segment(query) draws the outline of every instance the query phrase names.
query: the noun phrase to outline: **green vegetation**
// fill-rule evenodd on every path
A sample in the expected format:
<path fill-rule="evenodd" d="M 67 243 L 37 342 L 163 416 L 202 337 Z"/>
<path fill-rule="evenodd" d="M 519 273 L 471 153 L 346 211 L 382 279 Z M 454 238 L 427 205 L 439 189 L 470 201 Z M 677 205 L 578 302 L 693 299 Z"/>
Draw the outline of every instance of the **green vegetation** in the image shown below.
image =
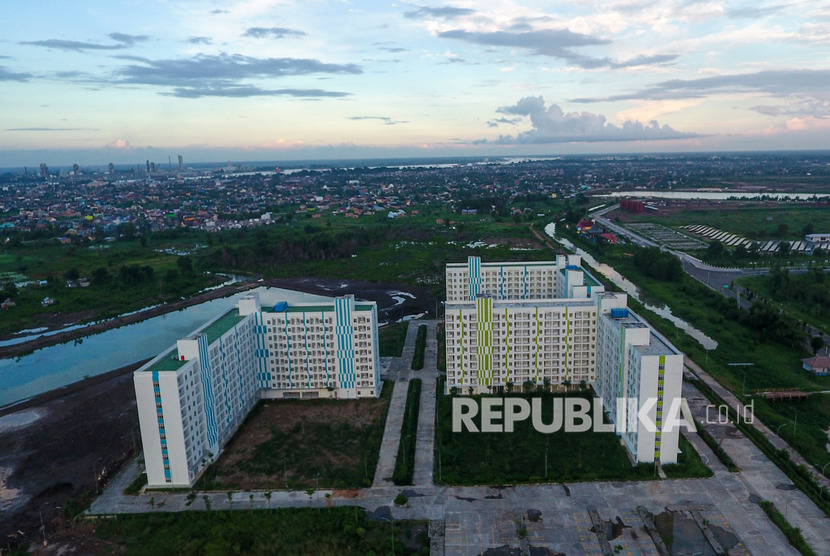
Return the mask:
<path fill-rule="evenodd" d="M 664 465 L 663 470 L 668 478 L 700 477 L 709 477 L 713 475 L 712 471 L 702 462 L 700 456 L 687 439 L 681 434 L 679 438 L 679 448 L 681 453 L 678 456 L 677 464 Z"/>
<path fill-rule="evenodd" d="M 401 429 L 399 448 L 397 454 L 393 476 L 393 482 L 397 485 L 411 485 L 414 472 L 414 462 L 417 437 L 418 420 L 420 405 L 421 379 L 412 379 L 409 383 L 407 393 L 405 412 Z"/>
<path fill-rule="evenodd" d="M 788 314 L 795 318 L 812 324 L 825 332 L 830 332 L 830 314 L 827 310 L 830 305 L 830 277 L 821 268 L 815 267 L 803 274 L 790 273 L 785 269 L 775 268 L 767 275 L 742 278 L 737 282 L 744 287 L 754 296 L 761 297 L 782 304 Z"/>
<path fill-rule="evenodd" d="M 354 507 L 323 508 L 279 509 L 264 511 L 251 511 L 247 510 L 134 514 L 122 514 L 113 519 L 101 520 L 96 524 L 95 532 L 98 537 L 112 546 L 111 550 L 120 554 L 148 556 L 188 555 L 223 556 L 230 554 L 265 555 L 281 554 L 304 555 L 335 554 L 429 554 L 429 541 L 426 522 L 397 521 L 392 524 L 367 519 L 365 510 Z"/>
<path fill-rule="evenodd" d="M 760 505 L 767 515 L 784 534 L 791 545 L 796 548 L 799 552 L 805 556 L 815 556 L 816 554 L 810 547 L 805 540 L 800 529 L 792 526 L 775 506 L 771 501 L 762 501 Z"/>
<path fill-rule="evenodd" d="M 129 495 L 137 495 L 144 486 L 148 484 L 147 474 L 142 471 L 124 490 L 124 494 Z"/>
<path fill-rule="evenodd" d="M 427 326 L 422 324 L 423 325 L 419 325 L 415 345 L 415 349 L 411 366 L 412 370 L 423 370 L 426 344 Z"/>
<path fill-rule="evenodd" d="M 445 327 L 442 320 L 438 325 L 436 334 L 437 346 L 437 370 L 442 373 L 446 373 L 446 336 Z"/>
<path fill-rule="evenodd" d="M 78 314 L 78 321 L 99 320 L 173 299 L 189 296 L 218 281 L 217 277 L 195 271 L 190 257 L 161 253 L 148 246 L 144 247 L 135 241 L 109 243 L 109 249 L 92 249 L 79 246 L 49 245 L 40 247 L 28 246 L 14 250 L 27 253 L 11 260 L 7 257 L 0 259 L 0 276 L 8 276 L 15 271 L 33 280 L 45 280 L 47 285 L 32 284 L 19 288 L 7 279 L 0 279 L 3 299 L 10 298 L 15 301 L 15 306 L 5 310 L 0 326 L 0 334 L 8 334 L 22 329 L 43 326 L 54 313 L 66 315 Z M 90 284 L 84 288 L 78 285 L 79 278 L 87 278 Z M 42 302 L 46 297 L 54 299 L 54 305 L 44 306 Z M 69 287 L 66 280 L 72 280 L 76 286 Z"/>
<path fill-rule="evenodd" d="M 467 431 L 452 433 L 452 396 L 438 395 L 436 412 L 436 477 L 439 483 L 454 485 L 502 484 L 604 480 L 640 480 L 655 479 L 656 471 L 653 464 L 640 464 L 632 466 L 625 449 L 614 432 L 598 433 L 590 431 L 578 433 L 558 431 L 552 434 L 543 434 L 535 430 L 530 419 L 515 424 L 514 432 L 499 434 L 474 433 Z M 680 446 L 684 453 L 678 464 L 664 466 L 665 473 L 672 477 L 709 477 L 711 473 L 685 438 Z M 542 422 L 551 423 L 553 411 L 553 397 L 563 397 L 545 391 L 510 395 L 527 398 L 538 397 L 542 399 Z M 590 392 L 572 392 L 563 396 L 592 398 Z M 490 396 L 471 396 L 477 402 Z M 443 390 L 443 380 L 439 378 L 439 393 Z M 474 418 L 477 425 L 481 422 Z"/>
<path fill-rule="evenodd" d="M 716 211 L 708 206 L 697 208 L 691 206 L 677 211 L 650 211 L 641 214 L 625 213 L 625 220 L 636 222 L 652 222 L 675 228 L 686 225 L 707 225 L 720 230 L 755 240 L 770 240 L 777 239 L 794 241 L 804 239 L 804 235 L 811 233 L 820 233 L 830 229 L 830 214 L 818 206 L 809 204 L 791 205 L 786 204 L 771 206 L 761 203 L 740 203 L 730 207 L 719 204 Z"/>
<path fill-rule="evenodd" d="M 379 399 L 338 400 L 332 399 L 304 400 L 280 400 L 273 402 L 261 402 L 251 412 L 236 434 L 226 446 L 220 459 L 208 468 L 196 484 L 198 490 L 232 490 L 286 488 L 296 489 L 313 488 L 353 488 L 370 486 L 375 472 L 388 407 L 392 392 L 392 382 L 385 381 Z"/>
<path fill-rule="evenodd" d="M 801 368 L 801 359 L 810 355 L 804 348 L 804 334 L 799 323 L 769 303 L 755 302 L 749 311 L 738 310 L 736 303 L 685 275 L 678 281 L 661 281 L 645 275 L 632 260 L 639 247 L 628 245 L 607 245 L 591 244 L 562 229 L 576 244 L 609 264 L 639 287 L 648 302 L 658 306 L 668 305 L 674 314 L 690 323 L 718 342 L 717 349 L 708 351 L 668 321 L 647 310 L 632 298 L 628 305 L 643 316 L 683 352 L 727 388 L 738 395 L 776 388 L 797 389 L 810 392 L 830 390 L 830 377 L 815 377 Z M 811 397 L 805 402 L 769 402 L 755 397 L 755 415 L 773 429 L 784 423 L 794 423 L 796 412 L 798 421 L 797 434 L 793 426 L 784 437 L 804 458 L 819 470 L 830 461 L 830 456 L 824 447 L 827 442 L 826 430 L 830 425 L 830 403 L 825 395 Z M 753 363 L 749 366 L 732 366 L 736 363 Z"/>
<path fill-rule="evenodd" d="M 379 357 L 401 357 L 402 352 L 405 342 L 408 326 L 408 322 L 401 322 L 387 325 L 379 329 Z"/>

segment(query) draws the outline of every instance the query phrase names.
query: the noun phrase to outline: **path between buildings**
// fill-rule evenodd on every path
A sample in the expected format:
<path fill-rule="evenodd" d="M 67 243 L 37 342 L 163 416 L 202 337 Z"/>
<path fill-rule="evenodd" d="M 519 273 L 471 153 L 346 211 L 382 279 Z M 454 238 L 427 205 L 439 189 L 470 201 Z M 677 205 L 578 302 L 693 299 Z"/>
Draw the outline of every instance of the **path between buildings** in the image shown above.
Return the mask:
<path fill-rule="evenodd" d="M 435 424 L 437 368 L 437 355 L 438 345 L 436 336 L 437 328 L 437 321 L 417 321 L 421 324 L 427 324 L 427 338 L 423 370 L 414 372 L 413 377 L 422 379 L 414 468 L 413 481 L 414 485 L 424 486 L 433 484 L 434 454 Z"/>
<path fill-rule="evenodd" d="M 390 403 L 380 449 L 378 462 L 373 481 L 373 487 L 386 486 L 393 486 L 392 479 L 398 451 L 409 382 L 411 375 L 411 363 L 415 348 L 419 321 L 412 321 L 408 325 L 407 334 L 401 356 L 397 363 L 397 372 L 389 372 L 393 376 L 397 375 Z"/>

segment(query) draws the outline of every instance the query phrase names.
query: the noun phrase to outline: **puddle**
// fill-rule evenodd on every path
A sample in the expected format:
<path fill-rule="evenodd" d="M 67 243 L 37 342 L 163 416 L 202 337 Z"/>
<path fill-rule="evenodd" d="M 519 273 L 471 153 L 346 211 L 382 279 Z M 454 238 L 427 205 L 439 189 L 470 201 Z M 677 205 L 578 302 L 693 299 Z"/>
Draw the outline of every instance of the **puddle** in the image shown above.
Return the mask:
<path fill-rule="evenodd" d="M 530 521 L 535 523 L 541 521 L 541 518 L 542 512 L 538 510 L 532 509 L 528 509 L 527 514 L 529 522 Z"/>
<path fill-rule="evenodd" d="M 653 520 L 658 531 L 670 552 L 674 556 L 678 556 L 682 554 L 698 554 L 702 556 L 715 556 L 715 552 L 694 520 L 688 512 L 672 512 L 666 511 L 654 516 Z M 710 524 L 708 526 L 715 538 L 727 552 L 739 543 L 737 536 L 721 527 Z"/>
<path fill-rule="evenodd" d="M 780 490 L 789 491 L 795 490 L 797 489 L 796 485 L 795 485 L 791 483 L 782 483 L 776 485 L 776 489 Z"/>

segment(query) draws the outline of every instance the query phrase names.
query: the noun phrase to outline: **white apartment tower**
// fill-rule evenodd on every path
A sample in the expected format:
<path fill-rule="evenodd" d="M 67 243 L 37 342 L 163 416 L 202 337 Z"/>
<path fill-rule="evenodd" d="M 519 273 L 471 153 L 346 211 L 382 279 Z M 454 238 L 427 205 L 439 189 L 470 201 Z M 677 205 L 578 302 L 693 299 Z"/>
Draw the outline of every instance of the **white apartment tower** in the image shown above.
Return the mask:
<path fill-rule="evenodd" d="M 133 373 L 149 487 L 190 486 L 208 463 L 216 457 L 252 407 L 260 398 L 353 398 L 378 396 L 380 390 L 376 303 L 356 302 L 353 296 L 337 297 L 329 303 L 299 304 L 277 303 L 274 307 L 263 308 L 254 294 L 239 300 L 238 311 L 231 311 L 210 322 Z"/>
<path fill-rule="evenodd" d="M 581 267 L 580 256 L 557 256 L 556 262 L 518 263 L 482 263 L 478 257 L 470 257 L 467 264 L 447 265 L 447 299 L 445 315 L 447 376 L 446 388 L 465 394 L 495 393 L 531 383 L 535 386 L 591 383 L 615 423 L 627 418 L 629 423 L 637 423 L 636 412 L 631 422 L 632 398 L 642 407 L 651 397 L 657 401 L 648 414 L 657 424 L 658 432 L 649 431 L 642 422 L 624 429 L 622 440 L 634 460 L 640 462 L 676 463 L 679 433 L 676 427 L 669 433 L 661 433 L 662 421 L 673 400 L 681 396 L 683 357 L 668 341 L 652 330 L 644 320 L 627 309 L 627 295 L 618 293 L 607 293 L 599 282 Z"/>

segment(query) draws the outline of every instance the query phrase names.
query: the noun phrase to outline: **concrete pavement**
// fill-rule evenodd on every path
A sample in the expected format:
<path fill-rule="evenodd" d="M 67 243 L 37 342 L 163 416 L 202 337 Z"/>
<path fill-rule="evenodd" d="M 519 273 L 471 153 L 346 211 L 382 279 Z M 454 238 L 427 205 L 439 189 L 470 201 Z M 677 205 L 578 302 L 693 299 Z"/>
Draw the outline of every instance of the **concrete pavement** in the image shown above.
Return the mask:
<path fill-rule="evenodd" d="M 437 369 L 437 355 L 438 345 L 436 337 L 437 327 L 437 321 L 419 321 L 427 326 L 427 340 L 425 353 L 424 368 L 413 373 L 413 377 L 422 379 L 420 402 L 413 480 L 414 485 L 433 485 L 436 397 Z"/>

